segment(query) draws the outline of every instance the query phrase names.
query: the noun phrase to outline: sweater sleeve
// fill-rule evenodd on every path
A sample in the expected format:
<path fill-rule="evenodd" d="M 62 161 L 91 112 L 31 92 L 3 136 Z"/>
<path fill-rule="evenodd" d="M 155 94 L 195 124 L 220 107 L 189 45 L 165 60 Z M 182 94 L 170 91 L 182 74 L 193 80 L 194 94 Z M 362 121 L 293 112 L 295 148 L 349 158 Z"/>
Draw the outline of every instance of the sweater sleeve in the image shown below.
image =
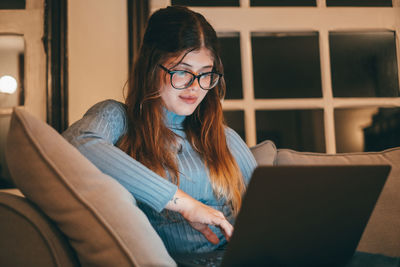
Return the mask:
<path fill-rule="evenodd" d="M 226 127 L 225 131 L 227 143 L 230 151 L 235 159 L 240 169 L 244 179 L 245 185 L 247 186 L 250 180 L 254 170 L 257 166 L 257 163 L 253 155 L 250 150 L 246 144 L 241 138 L 232 128 Z"/>
<path fill-rule="evenodd" d="M 162 211 L 165 206 L 173 197 L 177 190 L 177 186 L 157 174 L 119 149 L 115 145 L 120 138 L 125 134 L 127 129 L 126 112 L 124 105 L 116 101 L 111 100 L 107 100 L 97 104 L 90 108 L 83 118 L 71 125 L 63 134 L 64 138 L 73 145 L 96 166 L 104 173 L 114 178 L 129 191 L 131 192 L 135 199 L 148 205 L 158 212 Z"/>

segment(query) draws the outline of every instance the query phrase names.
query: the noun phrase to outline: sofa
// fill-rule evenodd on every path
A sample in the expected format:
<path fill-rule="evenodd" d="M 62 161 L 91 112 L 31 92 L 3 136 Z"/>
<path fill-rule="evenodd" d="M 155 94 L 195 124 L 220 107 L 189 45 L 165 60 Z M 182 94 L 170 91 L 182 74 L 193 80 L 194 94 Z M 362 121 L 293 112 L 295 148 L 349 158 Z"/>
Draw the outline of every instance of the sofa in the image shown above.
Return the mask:
<path fill-rule="evenodd" d="M 21 108 L 14 108 L 6 148 L 6 159 L 11 175 L 14 189 L 0 190 L 0 266 L 177 266 L 174 261 L 167 252 L 161 240 L 141 210 L 137 207 L 135 199 L 128 191 L 113 179 L 101 172 L 53 129 Z M 365 153 L 326 154 L 299 152 L 287 149 L 277 149 L 271 141 L 265 141 L 251 148 L 259 165 L 312 165 L 365 164 L 388 164 L 392 166 L 391 172 L 360 241 L 357 249 L 364 252 L 375 253 L 400 258 L 400 147 L 379 152 Z"/>

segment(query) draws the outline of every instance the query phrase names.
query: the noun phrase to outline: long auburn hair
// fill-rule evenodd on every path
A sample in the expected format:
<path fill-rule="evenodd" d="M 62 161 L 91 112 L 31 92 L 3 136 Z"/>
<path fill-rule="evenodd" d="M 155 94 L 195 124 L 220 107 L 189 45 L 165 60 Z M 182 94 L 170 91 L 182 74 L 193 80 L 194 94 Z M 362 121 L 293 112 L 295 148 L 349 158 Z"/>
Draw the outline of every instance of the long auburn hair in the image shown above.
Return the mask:
<path fill-rule="evenodd" d="M 176 160 L 177 146 L 177 136 L 164 123 L 164 106 L 159 91 L 164 80 L 161 78 L 159 65 L 173 57 L 184 56 L 188 53 L 199 49 L 203 46 L 209 50 L 213 56 L 214 62 L 214 70 L 223 73 L 223 68 L 218 49 L 218 43 L 216 32 L 203 16 L 184 7 L 175 6 L 157 10 L 149 20 L 142 44 L 132 72 L 129 79 L 129 86 L 125 101 L 127 107 L 128 125 L 128 130 L 119 143 L 119 147 L 128 154 L 158 174 L 167 179 L 169 177 L 171 181 L 179 186 L 179 172 Z M 184 130 L 188 139 L 194 150 L 198 152 L 208 169 L 214 194 L 220 199 L 225 198 L 226 202 L 231 204 L 235 215 L 239 211 L 244 187 L 243 179 L 236 162 L 228 148 L 225 135 L 225 127 L 220 99 L 224 97 L 226 86 L 222 78 L 216 87 L 208 92 L 203 100 L 192 114 L 186 117 L 183 123 Z"/>

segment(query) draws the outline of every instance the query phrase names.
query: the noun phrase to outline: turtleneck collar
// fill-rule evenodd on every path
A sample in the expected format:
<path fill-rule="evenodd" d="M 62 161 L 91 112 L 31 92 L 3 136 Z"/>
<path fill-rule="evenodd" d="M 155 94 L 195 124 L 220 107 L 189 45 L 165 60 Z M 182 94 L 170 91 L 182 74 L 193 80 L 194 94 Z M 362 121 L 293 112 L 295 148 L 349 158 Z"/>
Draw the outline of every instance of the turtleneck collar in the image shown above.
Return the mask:
<path fill-rule="evenodd" d="M 165 118 L 166 119 L 165 123 L 168 128 L 173 129 L 183 130 L 183 122 L 186 117 L 187 116 L 182 115 L 178 115 L 173 112 L 168 110 L 169 109 L 164 108 Z"/>

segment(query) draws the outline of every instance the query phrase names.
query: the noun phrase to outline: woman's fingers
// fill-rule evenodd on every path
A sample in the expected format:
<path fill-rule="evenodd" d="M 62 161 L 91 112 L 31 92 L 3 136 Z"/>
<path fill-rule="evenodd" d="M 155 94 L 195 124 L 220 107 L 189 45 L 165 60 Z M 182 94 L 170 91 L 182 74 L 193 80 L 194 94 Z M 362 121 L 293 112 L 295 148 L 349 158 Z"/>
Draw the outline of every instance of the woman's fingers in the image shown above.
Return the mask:
<path fill-rule="evenodd" d="M 223 233 L 226 239 L 229 241 L 232 235 L 233 231 L 233 227 L 229 222 L 225 220 L 224 222 L 219 225 L 218 225 L 221 230 Z"/>
<path fill-rule="evenodd" d="M 231 236 L 233 231 L 233 227 L 227 220 L 222 212 L 214 209 L 194 199 L 181 190 L 179 188 L 173 198 L 167 205 L 166 208 L 175 211 L 180 212 L 183 217 L 189 222 L 192 227 L 202 233 L 210 242 L 216 244 L 220 242 L 216 234 L 210 229 L 208 225 L 213 225 L 219 228 L 223 233 L 227 240 L 229 240 Z"/>
<path fill-rule="evenodd" d="M 227 221 L 225 217 L 222 218 L 224 219 L 219 218 L 215 220 L 212 224 L 220 228 L 226 239 L 229 241 L 231 236 L 233 232 L 233 226 Z"/>
<path fill-rule="evenodd" d="M 210 221 L 208 224 L 216 226 L 221 230 L 227 240 L 229 241 L 231 236 L 233 232 L 233 227 L 227 220 L 222 213 L 222 212 L 217 211 L 219 212 L 214 213 L 212 217 L 211 215 Z"/>
<path fill-rule="evenodd" d="M 227 240 L 229 241 L 233 231 L 233 226 L 227 221 L 222 212 L 220 212 L 209 207 L 205 207 L 205 211 L 204 209 L 203 212 L 196 212 L 196 214 L 200 218 L 192 218 L 188 220 L 192 227 L 200 232 L 204 235 L 207 240 L 214 244 L 219 244 L 219 239 L 215 233 L 210 229 L 208 225 L 213 225 L 219 227 L 222 232 Z"/>
<path fill-rule="evenodd" d="M 218 244 L 220 240 L 219 239 L 215 233 L 205 224 L 199 223 L 191 223 L 191 226 L 195 229 L 203 234 L 208 241 L 214 244 Z"/>

